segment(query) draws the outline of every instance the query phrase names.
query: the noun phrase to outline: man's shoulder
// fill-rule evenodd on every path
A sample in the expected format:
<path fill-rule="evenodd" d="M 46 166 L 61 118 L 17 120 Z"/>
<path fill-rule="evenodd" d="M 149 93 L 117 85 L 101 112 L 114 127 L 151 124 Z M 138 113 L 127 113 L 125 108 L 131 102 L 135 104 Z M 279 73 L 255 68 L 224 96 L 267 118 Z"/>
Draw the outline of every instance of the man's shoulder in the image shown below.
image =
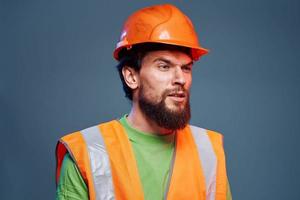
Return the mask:
<path fill-rule="evenodd" d="M 214 149 L 217 148 L 217 150 L 220 149 L 222 149 L 223 143 L 223 135 L 220 133 L 219 132 L 207 129 L 192 125 L 189 125 L 190 129 L 194 139 L 196 142 L 197 143 L 203 146 L 206 146 L 202 144 L 209 141 L 213 145 Z"/>
<path fill-rule="evenodd" d="M 205 128 L 190 124 L 189 123 L 190 130 L 191 128 L 192 133 L 200 134 L 213 135 L 217 136 L 218 137 L 223 137 L 223 136 L 220 132 L 213 130 L 212 130 Z"/>
<path fill-rule="evenodd" d="M 116 124 L 117 121 L 118 123 L 118 119 L 114 119 L 114 120 L 107 121 L 98 123 L 99 124 L 92 125 L 82 129 L 80 129 L 76 131 L 70 132 L 64 135 L 62 138 L 75 137 L 77 136 L 75 135 L 81 135 L 79 134 L 85 133 L 97 131 L 99 131 L 100 127 L 101 126 L 105 126 L 109 125 Z"/>

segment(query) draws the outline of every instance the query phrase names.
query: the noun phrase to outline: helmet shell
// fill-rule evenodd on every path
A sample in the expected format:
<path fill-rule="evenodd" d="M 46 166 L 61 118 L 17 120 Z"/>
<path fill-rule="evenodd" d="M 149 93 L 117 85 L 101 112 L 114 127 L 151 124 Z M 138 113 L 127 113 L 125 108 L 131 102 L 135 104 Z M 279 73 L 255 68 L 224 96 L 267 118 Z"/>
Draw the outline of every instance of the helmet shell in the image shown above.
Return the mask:
<path fill-rule="evenodd" d="M 176 7 L 170 4 L 166 4 L 162 5 L 158 5 L 147 7 L 137 11 L 130 16 L 126 21 L 122 30 L 120 40 L 117 44 L 115 49 L 113 55 L 116 60 L 119 60 L 119 52 L 125 48 L 130 49 L 133 45 L 138 44 L 151 42 L 152 43 L 160 43 L 173 45 L 187 47 L 191 49 L 191 55 L 193 60 L 198 60 L 200 56 L 208 53 L 208 50 L 200 46 L 196 32 L 192 23 L 188 17 Z"/>

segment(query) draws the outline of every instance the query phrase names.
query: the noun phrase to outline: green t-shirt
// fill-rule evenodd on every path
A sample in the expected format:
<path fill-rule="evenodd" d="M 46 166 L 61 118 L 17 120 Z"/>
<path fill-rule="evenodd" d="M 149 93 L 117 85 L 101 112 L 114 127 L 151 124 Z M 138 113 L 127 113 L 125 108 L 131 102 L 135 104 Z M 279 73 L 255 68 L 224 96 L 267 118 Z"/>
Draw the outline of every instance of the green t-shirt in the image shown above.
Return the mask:
<path fill-rule="evenodd" d="M 174 150 L 175 135 L 174 134 L 159 136 L 137 130 L 130 125 L 127 120 L 125 115 L 120 120 L 120 122 L 124 127 L 130 142 L 131 143 L 136 160 L 139 174 L 143 188 L 145 200 L 162 200 L 168 183 L 169 172 Z M 88 200 L 88 194 L 87 187 L 70 155 L 66 154 L 63 161 L 56 197 L 57 200 Z M 231 199 L 230 189 L 228 188 L 227 200 Z"/>

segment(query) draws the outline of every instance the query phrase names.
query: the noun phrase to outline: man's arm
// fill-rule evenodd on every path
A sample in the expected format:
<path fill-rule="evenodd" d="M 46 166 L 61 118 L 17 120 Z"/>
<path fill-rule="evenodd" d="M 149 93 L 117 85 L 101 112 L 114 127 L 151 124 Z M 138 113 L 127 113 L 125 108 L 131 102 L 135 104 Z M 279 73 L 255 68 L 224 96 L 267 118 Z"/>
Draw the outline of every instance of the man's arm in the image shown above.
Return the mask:
<path fill-rule="evenodd" d="M 61 171 L 59 181 L 57 188 L 56 195 L 56 200 L 88 200 L 88 190 L 86 185 L 76 165 L 72 159 L 69 154 L 65 154 L 63 162 L 62 164 Z"/>

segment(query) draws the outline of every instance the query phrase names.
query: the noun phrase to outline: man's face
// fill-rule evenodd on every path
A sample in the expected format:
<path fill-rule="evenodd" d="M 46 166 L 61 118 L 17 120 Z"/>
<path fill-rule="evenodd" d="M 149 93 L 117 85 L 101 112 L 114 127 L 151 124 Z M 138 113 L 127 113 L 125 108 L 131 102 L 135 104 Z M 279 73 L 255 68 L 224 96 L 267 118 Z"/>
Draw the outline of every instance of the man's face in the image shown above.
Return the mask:
<path fill-rule="evenodd" d="M 148 52 L 142 61 L 142 66 L 139 74 L 140 80 L 140 85 L 138 91 L 138 98 L 139 106 L 146 116 L 153 120 L 160 126 L 165 128 L 174 130 L 183 128 L 188 122 L 190 118 L 190 114 L 189 93 L 192 81 L 192 59 L 186 54 L 180 51 L 170 50 L 164 50 L 160 51 Z"/>

